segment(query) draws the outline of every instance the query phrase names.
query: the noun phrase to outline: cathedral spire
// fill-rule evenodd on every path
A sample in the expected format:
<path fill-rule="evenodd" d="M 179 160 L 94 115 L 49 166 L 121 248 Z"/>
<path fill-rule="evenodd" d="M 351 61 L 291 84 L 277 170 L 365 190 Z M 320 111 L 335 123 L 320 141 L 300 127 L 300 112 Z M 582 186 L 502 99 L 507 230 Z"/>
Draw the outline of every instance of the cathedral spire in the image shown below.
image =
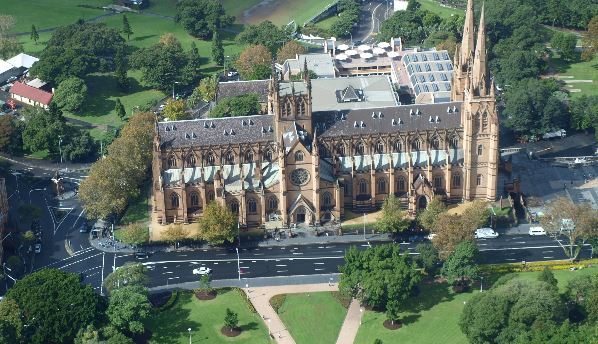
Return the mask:
<path fill-rule="evenodd" d="M 280 90 L 279 89 L 279 84 L 278 75 L 275 64 L 275 60 L 273 59 L 272 58 L 271 67 L 271 81 L 273 86 L 273 90 L 276 91 Z"/>
<path fill-rule="evenodd" d="M 473 0 L 468 0 L 463 33 L 463 37 L 461 46 L 460 61 L 460 68 L 464 68 L 470 55 L 473 55 L 474 49 L 474 17 Z"/>
<path fill-rule="evenodd" d="M 485 42 L 486 36 L 485 31 L 484 4 L 482 7 L 480 20 L 477 38 L 473 68 L 473 82 L 474 86 L 478 91 L 480 95 L 486 95 L 488 89 L 487 84 L 488 79 L 486 61 L 486 47 Z"/>

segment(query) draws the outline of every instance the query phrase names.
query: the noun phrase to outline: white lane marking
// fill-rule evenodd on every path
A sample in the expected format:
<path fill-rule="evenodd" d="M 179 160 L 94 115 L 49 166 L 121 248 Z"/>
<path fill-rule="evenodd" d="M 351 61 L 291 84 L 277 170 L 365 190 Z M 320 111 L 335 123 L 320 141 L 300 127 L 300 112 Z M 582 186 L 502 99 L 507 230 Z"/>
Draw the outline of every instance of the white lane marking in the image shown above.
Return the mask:
<path fill-rule="evenodd" d="M 71 263 L 58 268 L 58 269 L 62 269 L 73 265 L 81 262 L 92 258 L 98 256 L 102 255 L 102 253 L 99 253 L 88 257 Z"/>
<path fill-rule="evenodd" d="M 215 255 L 217 256 L 225 256 L 228 254 L 222 253 L 218 254 Z"/>
<path fill-rule="evenodd" d="M 344 251 L 339 250 L 337 251 L 332 251 L 335 253 L 343 253 Z"/>
<path fill-rule="evenodd" d="M 483 243 L 478 243 L 478 246 L 486 246 L 489 244 Z"/>
<path fill-rule="evenodd" d="M 551 259 L 555 257 L 550 256 L 546 256 L 542 258 L 547 259 Z"/>
<path fill-rule="evenodd" d="M 212 264 L 217 265 L 218 265 L 218 262 L 215 262 Z"/>
<path fill-rule="evenodd" d="M 268 250 L 272 250 L 273 248 L 272 247 L 268 247 Z"/>
<path fill-rule="evenodd" d="M 316 265 L 323 265 L 326 263 L 320 262 L 316 262 L 312 264 Z"/>
<path fill-rule="evenodd" d="M 288 272 L 288 270 L 277 270 L 277 274 L 278 273 Z"/>
<path fill-rule="evenodd" d="M 322 268 L 316 268 L 313 270 L 318 271 L 322 271 L 326 269 Z"/>
<path fill-rule="evenodd" d="M 91 268 L 81 271 L 82 273 L 86 273 L 85 272 L 100 268 L 102 267 L 100 266 L 96 266 L 98 267 Z"/>
<path fill-rule="evenodd" d="M 71 228 L 75 228 L 76 225 L 79 220 L 85 211 L 85 209 L 83 209 L 80 213 L 77 218 L 73 224 Z"/>
<path fill-rule="evenodd" d="M 525 244 L 527 242 L 523 241 L 518 241 L 514 243 L 522 244 Z"/>
<path fill-rule="evenodd" d="M 254 263 L 257 261 L 255 260 L 250 261 L 253 263 Z"/>
<path fill-rule="evenodd" d="M 325 246 L 325 248 L 334 248 L 335 246 L 336 245 L 332 245 L 328 246 Z"/>
<path fill-rule="evenodd" d="M 296 255 L 301 255 L 304 253 L 300 252 L 294 252 L 291 254 Z"/>
<path fill-rule="evenodd" d="M 164 274 L 162 275 L 167 274 L 172 274 L 175 272 L 168 271 L 161 274 Z"/>
<path fill-rule="evenodd" d="M 555 248 L 560 248 L 560 246 L 556 245 L 548 245 L 546 246 L 537 246 L 515 247 L 501 248 L 497 248 L 481 249 L 478 251 L 494 251 L 513 250 L 517 250 L 534 249 Z M 589 244 L 582 245 L 587 247 L 592 246 Z"/>
<path fill-rule="evenodd" d="M 280 267 L 285 267 L 288 265 L 284 264 L 278 264 L 275 266 Z"/>
<path fill-rule="evenodd" d="M 262 256 L 265 254 L 263 253 L 254 253 L 255 256 Z"/>
<path fill-rule="evenodd" d="M 185 254 L 181 254 L 177 256 L 181 257 L 186 257 L 189 255 Z"/>
<path fill-rule="evenodd" d="M 549 250 L 545 251 L 542 251 L 542 253 L 552 253 L 555 251 L 553 250 Z"/>
<path fill-rule="evenodd" d="M 242 269 L 248 269 L 251 267 L 241 266 L 239 267 Z"/>
<path fill-rule="evenodd" d="M 89 278 L 91 277 L 99 274 L 101 272 L 97 272 L 86 276 L 84 277 Z M 98 286 L 97 288 L 99 288 Z"/>
<path fill-rule="evenodd" d="M 505 259 L 508 261 L 515 261 L 518 259 L 510 258 Z"/>
<path fill-rule="evenodd" d="M 317 248 L 321 249 L 325 248 L 323 246 L 318 246 Z"/>

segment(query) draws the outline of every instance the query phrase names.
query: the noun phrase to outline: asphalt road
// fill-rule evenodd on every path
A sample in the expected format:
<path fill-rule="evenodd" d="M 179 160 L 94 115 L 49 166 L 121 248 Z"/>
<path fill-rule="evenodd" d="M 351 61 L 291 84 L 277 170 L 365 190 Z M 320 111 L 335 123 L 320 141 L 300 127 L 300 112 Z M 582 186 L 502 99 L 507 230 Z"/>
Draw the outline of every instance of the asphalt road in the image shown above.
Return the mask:
<path fill-rule="evenodd" d="M 381 23 L 393 13 L 392 6 L 392 2 L 388 1 L 378 0 L 377 1 L 365 2 L 361 7 L 360 20 L 358 24 L 355 28 L 352 34 L 353 36 L 353 41 L 359 40 L 366 44 L 374 43 L 375 39 L 375 36 L 379 31 Z"/>

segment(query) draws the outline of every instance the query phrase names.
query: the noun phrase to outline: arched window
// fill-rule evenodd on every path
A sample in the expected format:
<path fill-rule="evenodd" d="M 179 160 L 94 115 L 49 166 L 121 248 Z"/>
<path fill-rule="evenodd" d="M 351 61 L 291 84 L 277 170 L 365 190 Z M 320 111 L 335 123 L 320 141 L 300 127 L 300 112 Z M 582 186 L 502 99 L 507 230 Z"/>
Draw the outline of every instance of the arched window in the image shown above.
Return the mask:
<path fill-rule="evenodd" d="M 303 152 L 299 151 L 298 150 L 295 154 L 295 161 L 299 162 L 304 160 L 304 156 Z"/>
<path fill-rule="evenodd" d="M 236 214 L 238 214 L 239 210 L 239 204 L 237 200 L 235 199 L 234 199 L 229 203 L 229 207 L 232 212 Z"/>
<path fill-rule="evenodd" d="M 405 191 L 405 179 L 403 177 L 399 177 L 397 181 L 397 189 L 400 191 Z"/>
<path fill-rule="evenodd" d="M 346 154 L 346 149 L 344 144 L 340 143 L 337 147 L 337 153 L 340 155 L 338 156 L 344 157 Z"/>
<path fill-rule="evenodd" d="M 248 150 L 245 155 L 245 163 L 252 163 L 254 158 L 253 156 L 253 152 L 250 150 Z"/>
<path fill-rule="evenodd" d="M 186 161 L 186 163 L 188 167 L 195 167 L 196 161 L 195 156 L 191 153 L 187 156 Z"/>
<path fill-rule="evenodd" d="M 383 178 L 379 179 L 378 179 L 377 183 L 378 187 L 378 193 L 384 194 L 382 193 L 387 193 L 386 188 L 386 180 Z"/>
<path fill-rule="evenodd" d="M 265 151 L 263 155 L 264 160 L 270 162 L 272 161 L 272 151 L 268 149 L 268 150 Z"/>
<path fill-rule="evenodd" d="M 483 154 L 483 145 L 479 144 L 481 145 L 478 145 L 477 150 L 477 155 L 480 156 Z"/>
<path fill-rule="evenodd" d="M 365 146 L 364 146 L 363 142 L 358 142 L 355 146 L 355 154 L 358 155 L 363 155 L 365 150 Z"/>
<path fill-rule="evenodd" d="M 273 196 L 268 199 L 268 204 L 269 210 L 273 211 L 278 209 L 278 201 L 276 197 L 274 196 Z"/>
<path fill-rule="evenodd" d="M 481 120 L 480 115 L 478 112 L 475 116 L 474 121 L 474 132 L 479 132 L 481 125 Z"/>
<path fill-rule="evenodd" d="M 167 162 L 169 168 L 171 168 L 176 167 L 176 157 L 174 155 L 170 155 Z"/>
<path fill-rule="evenodd" d="M 412 143 L 412 148 L 415 150 L 420 150 L 421 146 L 421 141 L 419 139 L 415 139 Z"/>
<path fill-rule="evenodd" d="M 212 153 L 208 153 L 205 159 L 207 165 L 212 166 L 214 165 L 215 161 L 214 155 Z"/>
<path fill-rule="evenodd" d="M 440 141 L 438 137 L 434 137 L 431 142 L 431 145 L 433 149 L 438 150 L 440 147 Z"/>
<path fill-rule="evenodd" d="M 442 177 L 440 176 L 434 176 L 434 187 L 438 189 L 442 189 Z"/>
<path fill-rule="evenodd" d="M 332 197 L 330 193 L 329 192 L 325 192 L 323 195 L 323 205 L 327 207 L 331 205 L 332 203 Z"/>
<path fill-rule="evenodd" d="M 175 208 L 173 209 L 179 208 L 179 197 L 177 193 L 172 193 L 170 199 L 171 197 L 171 208 Z"/>
<path fill-rule="evenodd" d="M 190 198 L 191 202 L 190 202 L 192 207 L 199 207 L 199 196 L 197 192 L 192 192 L 190 196 Z"/>
<path fill-rule="evenodd" d="M 224 159 L 224 164 L 228 164 L 231 165 L 235 163 L 235 157 L 233 152 L 231 151 L 229 151 L 225 154 Z"/>
<path fill-rule="evenodd" d="M 482 117 L 482 131 L 486 131 L 488 128 L 488 114 L 486 113 L 484 113 Z"/>
<path fill-rule="evenodd" d="M 457 174 L 452 176 L 452 183 L 453 187 L 460 187 L 461 185 L 461 176 Z"/>
<path fill-rule="evenodd" d="M 329 156 L 329 151 L 327 146 L 323 144 L 318 147 L 318 152 L 320 156 L 320 157 L 324 158 L 328 158 Z"/>
<path fill-rule="evenodd" d="M 453 136 L 450 141 L 450 147 L 453 148 L 458 148 L 459 144 L 459 138 L 457 136 Z"/>
<path fill-rule="evenodd" d="M 481 174 L 478 174 L 476 180 L 476 185 L 478 186 L 482 185 L 483 177 Z"/>
<path fill-rule="evenodd" d="M 396 140 L 398 141 L 395 141 L 393 146 L 394 150 L 394 152 L 398 152 L 397 153 L 402 151 L 403 150 L 402 143 L 400 140 Z"/>
<path fill-rule="evenodd" d="M 300 116 L 305 115 L 305 104 L 304 100 L 300 100 L 298 104 L 298 113 Z"/>
<path fill-rule="evenodd" d="M 376 153 L 381 154 L 385 153 L 384 152 L 384 143 L 382 141 L 378 141 L 375 147 Z"/>
<path fill-rule="evenodd" d="M 214 201 L 215 197 L 214 191 L 208 191 L 207 196 L 208 203 L 209 202 Z"/>
<path fill-rule="evenodd" d="M 255 200 L 256 199 L 250 198 L 247 202 L 248 212 L 253 214 L 257 213 L 257 204 Z"/>
<path fill-rule="evenodd" d="M 360 194 L 367 194 L 367 181 L 365 179 L 361 179 L 359 183 L 359 190 Z"/>
<path fill-rule="evenodd" d="M 352 193 L 352 189 L 351 184 L 350 184 L 346 182 L 346 183 L 343 184 L 344 194 L 345 195 L 351 195 Z"/>

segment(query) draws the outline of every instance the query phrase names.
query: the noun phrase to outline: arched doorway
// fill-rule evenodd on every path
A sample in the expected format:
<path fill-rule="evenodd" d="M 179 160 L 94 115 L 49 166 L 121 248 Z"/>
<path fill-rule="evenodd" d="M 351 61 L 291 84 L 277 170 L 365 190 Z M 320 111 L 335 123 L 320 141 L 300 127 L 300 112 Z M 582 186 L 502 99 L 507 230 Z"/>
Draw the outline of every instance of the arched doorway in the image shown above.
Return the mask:
<path fill-rule="evenodd" d="M 306 219 L 306 211 L 304 207 L 303 206 L 299 206 L 296 211 L 296 223 L 305 223 Z"/>
<path fill-rule="evenodd" d="M 418 211 L 422 211 L 426 209 L 427 207 L 428 202 L 426 196 L 420 196 L 417 203 L 417 209 Z"/>

